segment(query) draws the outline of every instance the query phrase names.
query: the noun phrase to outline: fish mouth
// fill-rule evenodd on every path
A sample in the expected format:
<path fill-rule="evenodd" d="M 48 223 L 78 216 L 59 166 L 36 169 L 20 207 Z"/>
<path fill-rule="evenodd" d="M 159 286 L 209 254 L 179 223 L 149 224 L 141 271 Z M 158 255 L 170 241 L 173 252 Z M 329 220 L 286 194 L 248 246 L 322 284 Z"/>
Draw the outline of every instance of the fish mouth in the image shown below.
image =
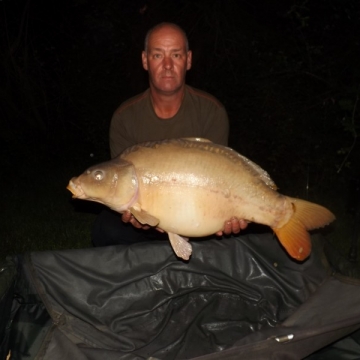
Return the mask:
<path fill-rule="evenodd" d="M 72 194 L 72 198 L 84 198 L 85 195 L 83 190 L 80 185 L 76 184 L 75 179 L 74 177 L 73 179 L 71 179 L 67 187 L 66 187 Z"/>

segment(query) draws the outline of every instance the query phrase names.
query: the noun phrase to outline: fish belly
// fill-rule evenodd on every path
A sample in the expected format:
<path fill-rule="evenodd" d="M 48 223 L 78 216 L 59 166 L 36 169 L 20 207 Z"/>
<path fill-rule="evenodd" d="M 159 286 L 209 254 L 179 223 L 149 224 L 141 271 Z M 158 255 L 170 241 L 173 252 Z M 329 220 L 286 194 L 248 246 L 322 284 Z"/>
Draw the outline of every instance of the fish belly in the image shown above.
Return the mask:
<path fill-rule="evenodd" d="M 144 191 L 140 191 L 141 197 L 139 198 L 142 209 L 159 219 L 159 227 L 167 232 L 171 232 L 186 236 L 193 237 L 205 236 L 215 233 L 223 228 L 224 221 L 230 218 L 235 209 L 229 201 L 225 202 L 222 200 L 223 194 L 215 193 L 203 188 L 191 188 L 172 186 L 173 187 L 165 186 L 167 187 L 147 189 Z"/>
<path fill-rule="evenodd" d="M 255 195 L 250 196 L 231 191 L 227 189 L 214 189 L 203 187 L 165 185 L 163 186 L 150 186 L 140 188 L 140 195 L 139 199 L 142 209 L 159 219 L 159 227 L 167 232 L 171 232 L 190 237 L 197 237 L 211 235 L 223 229 L 224 222 L 234 217 L 274 227 L 291 211 L 284 197 L 281 200 L 276 197 L 272 198 L 271 193 L 267 200 L 265 195 L 259 196 L 259 200 Z"/>

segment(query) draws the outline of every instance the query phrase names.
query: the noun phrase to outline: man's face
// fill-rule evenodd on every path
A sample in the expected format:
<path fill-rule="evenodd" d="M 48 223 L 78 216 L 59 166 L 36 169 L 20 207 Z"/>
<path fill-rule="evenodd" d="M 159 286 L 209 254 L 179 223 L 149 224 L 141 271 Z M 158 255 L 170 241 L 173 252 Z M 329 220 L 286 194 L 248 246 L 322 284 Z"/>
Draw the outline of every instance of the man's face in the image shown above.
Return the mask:
<path fill-rule="evenodd" d="M 177 92 L 184 86 L 186 71 L 191 68 L 191 51 L 186 51 L 186 44 L 183 34 L 176 29 L 170 26 L 165 26 L 152 32 L 148 40 L 148 46 L 147 51 L 142 51 L 142 61 L 144 69 L 149 71 L 150 87 L 162 94 L 172 94 Z"/>

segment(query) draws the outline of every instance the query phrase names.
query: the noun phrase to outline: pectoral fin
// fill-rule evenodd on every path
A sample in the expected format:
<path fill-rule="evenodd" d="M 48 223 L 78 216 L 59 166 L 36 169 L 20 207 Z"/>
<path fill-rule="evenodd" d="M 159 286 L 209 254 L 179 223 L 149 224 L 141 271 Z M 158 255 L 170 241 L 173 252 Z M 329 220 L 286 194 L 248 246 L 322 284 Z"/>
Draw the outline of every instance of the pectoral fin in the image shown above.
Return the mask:
<path fill-rule="evenodd" d="M 189 260 L 190 257 L 192 252 L 192 247 L 190 243 L 188 242 L 188 238 L 183 237 L 177 234 L 169 232 L 168 234 L 170 242 L 174 251 L 177 256 L 185 260 Z"/>
<path fill-rule="evenodd" d="M 155 226 L 159 224 L 159 219 L 151 215 L 147 212 L 146 211 L 141 209 L 141 207 L 137 205 L 137 206 L 132 207 L 129 209 L 130 211 L 137 220 L 142 224 L 147 224 L 151 226 Z"/>

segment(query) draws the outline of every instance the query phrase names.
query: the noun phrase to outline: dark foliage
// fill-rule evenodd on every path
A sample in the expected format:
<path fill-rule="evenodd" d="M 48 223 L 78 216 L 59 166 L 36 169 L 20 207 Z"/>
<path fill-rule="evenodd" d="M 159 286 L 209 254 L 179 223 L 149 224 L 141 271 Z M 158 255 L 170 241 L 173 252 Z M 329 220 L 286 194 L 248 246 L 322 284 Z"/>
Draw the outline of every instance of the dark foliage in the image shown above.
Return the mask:
<path fill-rule="evenodd" d="M 186 30 L 194 54 L 193 67 L 188 76 L 189 84 L 211 92 L 225 104 L 231 121 L 230 145 L 269 171 L 282 192 L 322 203 L 353 223 L 357 209 L 352 200 L 358 195 L 360 160 L 358 137 L 359 130 L 360 58 L 359 30 L 360 6 L 358 0 L 281 0 L 227 1 L 205 0 L 104 0 L 100 1 L 80 0 L 63 1 L 3 0 L 1 4 L 1 52 L 2 56 L 1 79 L 1 145 L 3 169 L 14 176 L 1 179 L 8 188 L 14 187 L 22 168 L 18 163 L 53 162 L 58 167 L 65 167 L 70 161 L 82 170 L 89 164 L 108 158 L 108 128 L 112 113 L 121 102 L 147 87 L 147 77 L 141 67 L 140 56 L 146 31 L 160 21 L 175 21 Z"/>

